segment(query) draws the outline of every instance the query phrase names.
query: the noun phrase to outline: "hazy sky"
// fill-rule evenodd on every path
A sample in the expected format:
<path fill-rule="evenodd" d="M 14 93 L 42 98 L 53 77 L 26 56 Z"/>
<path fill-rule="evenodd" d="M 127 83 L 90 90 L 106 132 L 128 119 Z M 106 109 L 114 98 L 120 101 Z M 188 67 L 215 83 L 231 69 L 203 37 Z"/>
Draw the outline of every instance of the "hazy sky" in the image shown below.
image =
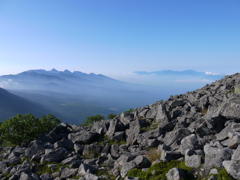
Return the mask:
<path fill-rule="evenodd" d="M 14 74 L 31 69 L 44 69 L 49 70 L 53 68 L 60 70 L 81 71 L 87 73 L 98 73 L 114 77 L 120 76 L 125 73 L 136 71 L 156 71 L 165 69 L 178 70 L 192 69 L 199 71 L 205 71 L 221 73 L 234 73 L 239 71 L 240 63 L 240 0 L 234 0 L 121 0 L 0 0 L 0 75 L 7 74 Z"/>

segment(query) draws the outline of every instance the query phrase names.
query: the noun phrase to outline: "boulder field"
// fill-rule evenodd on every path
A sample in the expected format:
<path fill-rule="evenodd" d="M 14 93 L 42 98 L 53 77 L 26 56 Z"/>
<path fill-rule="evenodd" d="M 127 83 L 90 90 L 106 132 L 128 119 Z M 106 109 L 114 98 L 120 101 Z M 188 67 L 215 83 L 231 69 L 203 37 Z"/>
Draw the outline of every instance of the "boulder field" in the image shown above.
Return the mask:
<path fill-rule="evenodd" d="M 143 179 L 140 175 L 132 176 L 134 170 L 138 170 L 149 175 L 145 179 L 156 178 L 161 169 L 150 169 L 160 164 L 179 161 L 187 168 L 175 167 L 170 167 L 163 176 L 166 180 L 195 179 L 206 179 L 210 180 L 219 179 L 218 175 L 221 171 L 225 171 L 228 178 L 240 180 L 240 73 L 237 74 L 226 76 L 222 79 L 207 85 L 200 89 L 184 94 L 172 96 L 167 101 L 158 101 L 152 104 L 139 108 L 134 109 L 133 112 L 124 112 L 113 119 L 99 121 L 90 126 L 79 126 L 62 123 L 47 134 L 43 134 L 33 141 L 27 143 L 23 146 L 7 147 L 0 148 L 0 180 L 70 180 L 75 179 L 84 180 L 139 179 Z"/>

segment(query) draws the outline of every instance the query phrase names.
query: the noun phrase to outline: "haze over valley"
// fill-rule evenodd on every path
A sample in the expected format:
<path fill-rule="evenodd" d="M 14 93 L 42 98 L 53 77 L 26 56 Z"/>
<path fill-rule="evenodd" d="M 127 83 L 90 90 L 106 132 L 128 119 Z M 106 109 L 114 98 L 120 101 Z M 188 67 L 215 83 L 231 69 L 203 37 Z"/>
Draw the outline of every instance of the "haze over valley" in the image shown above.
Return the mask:
<path fill-rule="evenodd" d="M 183 71 L 159 71 L 158 73 L 154 72 L 155 77 L 152 76 L 153 73 L 141 72 L 137 72 L 134 74 L 142 76 L 141 78 L 149 78 L 149 80 L 155 81 L 155 86 L 125 82 L 110 78 L 101 74 L 97 75 L 93 73 L 88 74 L 78 71 L 71 72 L 67 70 L 61 71 L 54 69 L 48 71 L 40 69 L 41 70 L 30 70 L 14 75 L 6 75 L 0 76 L 0 86 L 6 90 L 1 89 L 1 96 L 3 97 L 0 102 L 2 107 L 0 116 L 1 120 L 8 118 L 10 118 L 16 114 L 23 114 L 30 113 L 39 116 L 44 114 L 51 113 L 69 123 L 80 125 L 87 117 L 100 114 L 106 117 L 109 114 L 118 114 L 131 108 L 141 107 L 159 100 L 164 100 L 175 94 L 184 93 L 202 85 L 222 77 L 222 75 L 209 75 L 191 70 Z M 186 81 L 179 81 L 182 79 L 192 79 L 204 79 L 204 81 L 196 82 L 195 83 Z M 13 106 L 5 106 L 3 105 L 13 104 Z"/>

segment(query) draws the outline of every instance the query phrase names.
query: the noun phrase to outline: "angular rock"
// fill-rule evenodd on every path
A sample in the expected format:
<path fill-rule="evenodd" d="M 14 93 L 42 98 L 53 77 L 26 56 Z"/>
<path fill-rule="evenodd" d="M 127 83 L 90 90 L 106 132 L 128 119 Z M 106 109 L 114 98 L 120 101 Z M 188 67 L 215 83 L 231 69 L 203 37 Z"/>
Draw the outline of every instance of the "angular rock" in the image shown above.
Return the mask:
<path fill-rule="evenodd" d="M 63 160 L 61 163 L 65 165 L 66 164 L 70 164 L 76 161 L 77 160 L 79 160 L 79 156 L 75 155 L 76 156 L 72 156 Z"/>
<path fill-rule="evenodd" d="M 61 172 L 61 173 L 60 177 L 65 179 L 68 178 L 74 177 L 77 173 L 78 169 L 76 168 L 77 169 L 64 168 Z"/>
<path fill-rule="evenodd" d="M 115 132 L 113 136 L 113 139 L 120 141 L 125 139 L 125 131 L 120 131 L 122 132 Z"/>
<path fill-rule="evenodd" d="M 64 138 L 62 140 L 58 141 L 55 143 L 54 144 L 54 148 L 57 148 L 62 147 L 69 150 L 75 145 L 71 142 L 73 141 L 68 140 L 70 139 Z"/>
<path fill-rule="evenodd" d="M 78 175 L 85 175 L 87 173 L 94 173 L 96 170 L 97 169 L 93 166 L 83 163 L 82 163 L 79 168 L 78 171 Z"/>
<path fill-rule="evenodd" d="M 77 143 L 74 143 L 74 148 L 75 152 L 81 155 L 84 149 L 84 146 L 81 145 Z"/>
<path fill-rule="evenodd" d="M 190 179 L 195 179 L 193 175 L 190 173 L 182 169 L 178 168 L 173 168 L 171 169 L 170 169 L 166 175 L 167 180 L 178 180 L 187 179 L 185 180 Z"/>
<path fill-rule="evenodd" d="M 228 173 L 229 174 L 236 179 L 239 180 L 240 178 L 239 170 L 240 166 L 240 160 L 234 160 L 230 161 L 223 161 L 222 166 L 223 164 L 224 169 L 225 168 Z"/>
<path fill-rule="evenodd" d="M 0 175 L 7 167 L 7 163 L 5 162 L 1 162 L 0 160 Z"/>
<path fill-rule="evenodd" d="M 197 136 L 195 134 L 191 134 L 191 135 L 185 137 L 181 140 L 181 144 L 179 149 L 182 154 L 185 154 L 186 149 L 196 150 L 197 149 L 202 149 L 203 146 L 202 145 L 200 141 L 199 143 Z"/>
<path fill-rule="evenodd" d="M 186 102 L 180 99 L 176 100 L 175 100 L 172 102 L 171 103 L 169 108 L 172 109 L 177 107 L 178 106 L 184 106 Z"/>
<path fill-rule="evenodd" d="M 35 140 L 31 142 L 28 147 L 25 151 L 25 155 L 26 157 L 30 157 L 30 158 L 34 155 L 40 155 L 44 153 L 45 149 L 45 148 L 44 144 L 39 142 Z"/>
<path fill-rule="evenodd" d="M 110 124 L 108 120 L 102 120 L 100 121 L 94 122 L 92 127 L 91 130 L 93 132 L 95 132 L 102 135 L 103 135 L 104 133 L 105 135 L 108 130 Z"/>
<path fill-rule="evenodd" d="M 73 133 L 72 133 L 68 135 L 68 139 L 69 139 L 74 143 L 84 144 L 88 144 L 92 143 L 94 139 L 97 135 L 97 133 L 96 132 L 80 131 L 81 132 Z"/>
<path fill-rule="evenodd" d="M 222 162 L 225 160 L 230 160 L 233 153 L 234 152 L 230 149 L 226 148 L 219 148 L 215 146 L 211 146 L 210 144 L 206 144 L 204 147 L 205 159 L 204 166 L 206 170 L 210 170 L 213 167 L 217 167 L 222 168 Z"/>
<path fill-rule="evenodd" d="M 89 144 L 91 145 L 86 145 L 83 151 L 83 155 L 90 155 L 88 154 L 100 155 L 103 149 L 103 147 L 95 144 Z"/>
<path fill-rule="evenodd" d="M 129 130 L 128 128 L 126 131 L 126 140 L 127 144 L 131 144 L 136 138 L 137 136 L 141 131 L 141 126 L 139 124 L 135 123 L 134 124 L 136 125 L 132 125 Z"/>
<path fill-rule="evenodd" d="M 240 110 L 239 112 L 240 105 L 240 101 L 238 96 L 236 96 L 234 97 L 227 102 L 222 105 L 222 107 L 220 111 L 221 112 L 221 116 L 225 117 L 227 119 L 236 119 L 240 120 Z"/>
<path fill-rule="evenodd" d="M 161 153 L 161 158 L 160 159 L 165 162 L 171 161 L 172 160 L 176 160 L 184 156 L 179 152 L 173 151 L 167 151 L 163 150 Z"/>
<path fill-rule="evenodd" d="M 129 171 L 134 168 L 145 168 L 150 167 L 151 164 L 147 158 L 143 156 L 137 156 L 135 159 L 127 163 L 123 163 L 125 164 L 123 165 L 120 173 L 121 175 L 121 177 L 125 177 L 128 172 Z"/>
<path fill-rule="evenodd" d="M 99 177 L 95 175 L 90 173 L 87 173 L 84 175 L 84 179 L 87 180 L 100 180 L 100 178 Z"/>
<path fill-rule="evenodd" d="M 118 118 L 114 118 L 114 119 L 110 121 L 110 125 L 107 132 L 106 133 L 106 134 L 110 140 L 112 140 L 115 132 L 123 131 L 125 130 L 124 125 Z"/>
<path fill-rule="evenodd" d="M 185 137 L 190 135 L 190 133 L 188 129 L 184 128 L 179 128 L 181 129 L 178 129 L 174 131 L 168 132 L 163 139 L 159 139 L 159 140 L 164 142 L 164 144 L 168 145 L 166 146 L 171 146 L 173 149 L 173 147 L 175 148 L 179 146 L 181 142 L 181 140 Z"/>
<path fill-rule="evenodd" d="M 169 119 L 167 114 L 165 105 L 164 104 L 160 104 L 158 108 L 156 118 L 156 122 L 160 123 L 160 127 L 168 123 L 169 123 Z"/>
<path fill-rule="evenodd" d="M 52 178 L 50 174 L 48 173 L 46 173 L 40 176 L 41 180 L 52 180 Z"/>
<path fill-rule="evenodd" d="M 125 126 L 130 124 L 130 122 L 134 120 L 134 114 L 132 113 L 125 112 L 121 113 L 119 118 L 120 120 Z"/>
<path fill-rule="evenodd" d="M 126 154 L 122 155 L 116 160 L 114 164 L 114 168 L 118 168 L 124 166 L 124 164 L 125 164 L 131 161 L 136 158 L 136 156 L 129 154 L 124 155 Z"/>
<path fill-rule="evenodd" d="M 55 162 L 57 163 L 61 161 L 67 156 L 68 152 L 65 148 L 60 147 L 60 148 L 55 149 L 51 150 L 46 154 L 41 157 L 41 162 Z"/>
<path fill-rule="evenodd" d="M 194 151 L 189 149 L 188 148 L 185 152 L 185 165 L 189 167 L 196 168 L 198 168 L 201 164 L 202 160 L 202 156 L 198 154 Z"/>
<path fill-rule="evenodd" d="M 113 144 L 111 147 L 111 151 L 110 149 L 111 154 L 114 158 L 118 158 L 120 156 L 119 151 L 119 145 L 117 144 Z"/>

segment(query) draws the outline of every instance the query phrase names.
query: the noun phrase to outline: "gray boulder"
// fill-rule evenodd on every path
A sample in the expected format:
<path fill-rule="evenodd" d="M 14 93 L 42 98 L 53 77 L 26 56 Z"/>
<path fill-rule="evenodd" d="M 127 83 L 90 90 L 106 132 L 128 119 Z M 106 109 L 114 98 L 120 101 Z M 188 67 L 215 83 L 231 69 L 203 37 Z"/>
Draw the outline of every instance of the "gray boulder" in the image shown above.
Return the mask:
<path fill-rule="evenodd" d="M 83 155 L 87 155 L 91 154 L 96 155 L 100 155 L 103 149 L 103 147 L 99 145 L 95 144 L 89 144 L 91 145 L 86 145 L 83 151 Z"/>
<path fill-rule="evenodd" d="M 125 131 L 120 131 L 122 132 L 115 132 L 112 138 L 113 139 L 120 141 L 125 139 Z"/>
<path fill-rule="evenodd" d="M 84 180 L 99 180 L 102 179 L 97 176 L 93 174 L 87 172 L 84 176 Z"/>
<path fill-rule="evenodd" d="M 60 148 L 50 150 L 49 152 L 41 157 L 41 162 L 54 162 L 59 163 L 61 161 L 67 156 L 68 152 L 65 148 L 60 147 Z"/>
<path fill-rule="evenodd" d="M 134 114 L 132 113 L 126 112 L 122 112 L 124 113 L 121 113 L 119 118 L 120 120 L 124 125 L 125 126 L 130 124 L 130 122 L 134 120 Z"/>
<path fill-rule="evenodd" d="M 70 164 L 78 160 L 79 160 L 79 156 L 75 155 L 70 157 L 69 157 L 63 160 L 61 163 L 65 165 L 68 164 Z"/>
<path fill-rule="evenodd" d="M 92 143 L 94 139 L 97 135 L 97 133 L 95 132 L 83 131 L 82 131 L 75 133 L 71 133 L 68 135 L 68 139 L 69 139 L 74 143 L 84 144 L 88 144 Z"/>
<path fill-rule="evenodd" d="M 148 159 L 144 156 L 140 155 L 141 156 L 138 156 L 133 160 L 129 162 L 125 163 L 124 164 L 122 167 L 121 172 L 120 170 L 121 177 L 125 177 L 128 172 L 129 171 L 134 168 L 146 168 L 150 167 L 151 164 Z"/>
<path fill-rule="evenodd" d="M 82 153 L 84 149 L 84 146 L 81 145 L 77 143 L 74 143 L 74 151 L 79 154 L 83 154 Z"/>
<path fill-rule="evenodd" d="M 87 173 L 94 173 L 96 170 L 97 169 L 93 166 L 83 163 L 82 163 L 79 168 L 78 171 L 78 175 L 85 175 Z"/>
<path fill-rule="evenodd" d="M 167 114 L 165 105 L 164 104 L 160 104 L 158 108 L 156 118 L 156 122 L 160 123 L 160 126 L 162 126 L 168 123 L 169 123 L 169 119 Z"/>
<path fill-rule="evenodd" d="M 116 160 L 114 164 L 114 168 L 120 168 L 126 164 L 127 163 L 131 161 L 137 157 L 134 155 L 129 154 L 125 154 L 123 155 L 122 155 Z"/>
<path fill-rule="evenodd" d="M 240 167 L 240 160 L 233 160 L 231 161 L 223 161 L 223 162 L 222 164 L 224 168 L 225 168 L 228 173 L 229 174 L 233 177 L 238 180 L 240 180 L 240 175 L 239 171 Z"/>
<path fill-rule="evenodd" d="M 196 168 L 197 168 L 201 165 L 202 159 L 202 155 L 197 153 L 198 152 L 188 149 L 185 152 L 185 165 L 189 167 Z"/>
<path fill-rule="evenodd" d="M 45 147 L 44 143 L 41 143 L 35 140 L 31 142 L 28 147 L 25 151 L 25 155 L 26 157 L 30 157 L 30 158 L 34 155 L 40 155 L 44 153 L 45 151 Z"/>
<path fill-rule="evenodd" d="M 185 154 L 186 149 L 196 150 L 197 149 L 202 149 L 203 145 L 202 147 L 201 141 L 200 143 L 196 135 L 195 134 L 191 134 L 191 135 L 185 137 L 181 140 L 181 144 L 179 149 L 182 154 Z"/>
<path fill-rule="evenodd" d="M 240 120 L 240 113 L 239 109 L 240 107 L 240 103 L 239 96 L 237 95 L 235 96 L 227 102 L 222 105 L 222 108 L 218 111 L 222 112 L 220 114 L 227 119 L 236 119 Z"/>
<path fill-rule="evenodd" d="M 106 134 L 110 140 L 112 140 L 115 133 L 115 132 L 124 131 L 125 129 L 124 125 L 118 118 L 114 118 L 114 119 L 110 121 L 110 125 L 107 132 L 106 133 Z"/>
<path fill-rule="evenodd" d="M 54 148 L 57 148 L 62 147 L 69 150 L 73 148 L 72 147 L 75 145 L 71 142 L 73 141 L 68 140 L 70 139 L 64 138 L 63 139 L 54 143 Z"/>
<path fill-rule="evenodd" d="M 113 144 L 112 146 L 111 144 L 111 149 L 110 150 L 111 154 L 114 158 L 118 158 L 120 156 L 119 151 L 119 145 L 117 144 Z"/>
<path fill-rule="evenodd" d="M 1 162 L 0 160 L 0 173 L 2 173 L 7 167 L 7 163 L 5 162 Z"/>
<path fill-rule="evenodd" d="M 93 132 L 95 132 L 102 135 L 105 134 L 106 134 L 107 130 L 108 132 L 109 125 L 109 123 L 110 125 L 109 120 L 102 120 L 100 121 L 94 122 L 92 127 L 91 130 Z"/>
<path fill-rule="evenodd" d="M 166 175 L 167 180 L 178 180 L 185 179 L 189 179 L 189 177 L 188 177 L 186 172 L 182 169 L 178 168 L 174 168 L 170 169 Z"/>
<path fill-rule="evenodd" d="M 217 167 L 222 168 L 222 162 L 226 160 L 230 160 L 233 153 L 233 151 L 231 149 L 227 148 L 219 148 L 215 146 L 211 146 L 210 144 L 206 144 L 204 147 L 205 159 L 204 166 L 206 170 L 210 170 L 213 167 Z"/>
<path fill-rule="evenodd" d="M 52 180 L 53 179 L 49 173 L 45 173 L 44 175 L 43 173 L 40 177 L 41 180 Z"/>
<path fill-rule="evenodd" d="M 76 169 L 65 168 L 61 171 L 60 176 L 60 178 L 67 179 L 65 178 L 70 178 L 76 175 L 78 171 L 77 167 Z"/>
<path fill-rule="evenodd" d="M 161 158 L 160 159 L 165 162 L 171 161 L 172 160 L 176 160 L 184 156 L 179 152 L 173 151 L 167 151 L 163 150 L 161 153 Z"/>
<path fill-rule="evenodd" d="M 165 142 L 163 143 L 167 145 L 168 146 L 169 146 L 173 149 L 179 148 L 180 143 L 181 145 L 181 140 L 185 137 L 190 135 L 190 133 L 188 129 L 184 128 L 181 128 L 167 133 L 166 133 L 165 137 L 158 140 Z"/>
<path fill-rule="evenodd" d="M 137 135 L 141 133 L 142 130 L 140 129 L 145 126 L 143 124 L 145 123 L 142 123 L 142 120 L 136 120 L 132 122 L 131 121 L 130 128 L 126 130 L 126 140 L 127 144 L 129 144 L 136 140 Z"/>

